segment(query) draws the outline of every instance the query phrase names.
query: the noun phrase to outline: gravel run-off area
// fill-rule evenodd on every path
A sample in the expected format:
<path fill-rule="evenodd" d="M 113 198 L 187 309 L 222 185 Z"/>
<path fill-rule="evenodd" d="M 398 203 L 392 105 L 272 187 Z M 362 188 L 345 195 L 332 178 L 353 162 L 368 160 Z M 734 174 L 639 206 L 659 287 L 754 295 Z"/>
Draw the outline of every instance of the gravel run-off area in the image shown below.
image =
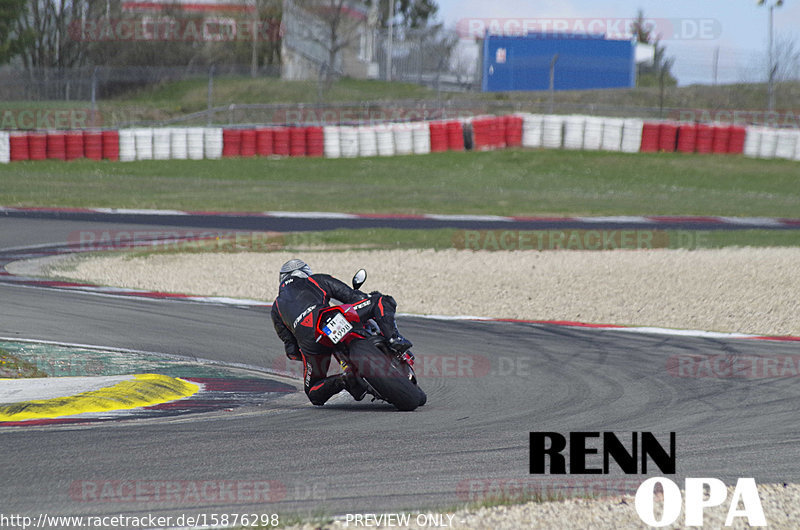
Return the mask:
<path fill-rule="evenodd" d="M 279 265 L 295 256 L 308 262 L 314 271 L 330 273 L 348 282 L 357 268 L 365 267 L 370 275 L 364 288 L 391 294 L 397 299 L 400 312 L 417 314 L 460 315 L 541 320 L 564 320 L 605 324 L 649 326 L 772 335 L 800 335 L 800 248 L 734 248 L 693 250 L 548 251 L 392 250 L 370 251 L 309 251 L 299 253 L 168 253 L 133 258 L 118 256 L 79 258 L 50 267 L 49 274 L 98 284 L 172 292 L 269 300 L 276 296 Z"/>

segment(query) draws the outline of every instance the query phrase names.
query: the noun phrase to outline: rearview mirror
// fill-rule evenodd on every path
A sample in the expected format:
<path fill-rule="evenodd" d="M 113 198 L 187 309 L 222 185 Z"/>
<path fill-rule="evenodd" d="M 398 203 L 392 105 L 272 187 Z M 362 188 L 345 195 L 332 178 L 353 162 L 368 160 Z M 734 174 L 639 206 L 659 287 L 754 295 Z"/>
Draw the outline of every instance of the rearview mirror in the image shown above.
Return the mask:
<path fill-rule="evenodd" d="M 353 277 L 352 282 L 353 288 L 357 290 L 364 284 L 367 278 L 367 274 L 366 270 L 362 268 L 357 271 Z"/>

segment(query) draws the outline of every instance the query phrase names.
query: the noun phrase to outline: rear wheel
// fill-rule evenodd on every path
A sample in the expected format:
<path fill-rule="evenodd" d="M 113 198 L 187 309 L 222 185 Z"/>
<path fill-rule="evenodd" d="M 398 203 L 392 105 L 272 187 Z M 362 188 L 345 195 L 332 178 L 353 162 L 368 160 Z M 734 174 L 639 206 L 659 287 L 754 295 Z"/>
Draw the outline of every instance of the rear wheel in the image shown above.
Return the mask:
<path fill-rule="evenodd" d="M 426 394 L 421 388 L 417 387 L 419 394 L 420 398 L 419 402 L 419 406 L 422 406 L 426 404 L 427 400 L 427 396 Z"/>
<path fill-rule="evenodd" d="M 411 411 L 415 409 L 426 400 L 420 397 L 425 395 L 410 378 L 401 365 L 402 361 L 393 356 L 388 355 L 369 339 L 354 341 L 350 343 L 350 360 L 356 368 L 358 372 L 380 395 L 384 399 L 392 404 L 401 411 Z"/>

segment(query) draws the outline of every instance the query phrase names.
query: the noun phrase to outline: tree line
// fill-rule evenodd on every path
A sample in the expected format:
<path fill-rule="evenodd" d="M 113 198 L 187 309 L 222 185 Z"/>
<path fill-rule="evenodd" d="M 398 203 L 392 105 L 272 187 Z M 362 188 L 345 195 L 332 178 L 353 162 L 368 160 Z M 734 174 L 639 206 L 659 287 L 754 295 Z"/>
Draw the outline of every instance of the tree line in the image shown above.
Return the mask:
<path fill-rule="evenodd" d="M 254 64 L 258 67 L 280 64 L 283 0 L 244 0 L 230 11 L 210 15 L 183 10 L 178 0 L 173 4 L 166 3 L 156 14 L 127 9 L 124 0 L 1 0 L 0 5 L 0 64 L 12 63 L 29 69 L 48 68 L 64 69 L 85 66 L 161 66 L 229 64 Z M 294 0 L 303 7 L 316 12 L 328 26 L 330 39 L 328 45 L 335 51 L 351 41 L 350 31 L 342 16 L 345 10 L 357 3 L 377 11 L 379 27 L 387 28 L 390 8 L 388 0 Z M 395 27 L 409 29 L 427 26 L 439 9 L 434 0 L 394 0 Z"/>

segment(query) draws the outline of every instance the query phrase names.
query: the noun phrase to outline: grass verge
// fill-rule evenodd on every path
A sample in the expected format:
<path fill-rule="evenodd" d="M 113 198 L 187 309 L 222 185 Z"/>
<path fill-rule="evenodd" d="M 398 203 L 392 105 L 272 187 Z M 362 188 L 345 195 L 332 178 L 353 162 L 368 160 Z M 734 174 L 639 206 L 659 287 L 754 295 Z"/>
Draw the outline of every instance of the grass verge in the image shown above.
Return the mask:
<path fill-rule="evenodd" d="M 800 164 L 791 161 L 750 159 L 728 155 L 633 154 L 575 151 L 510 149 L 492 152 L 453 152 L 401 157 L 343 159 L 286 158 L 282 159 L 249 158 L 212 161 L 145 161 L 129 163 L 78 161 L 68 163 L 44 161 L 8 164 L 0 168 L 0 204 L 8 206 L 167 208 L 198 210 L 249 211 L 281 210 L 419 214 L 424 213 L 519 215 L 708 215 L 800 217 Z"/>
<path fill-rule="evenodd" d="M 605 107 L 613 113 L 624 112 L 676 118 L 680 117 L 680 109 L 707 109 L 711 112 L 720 109 L 755 109 L 757 118 L 764 119 L 763 106 L 767 90 L 766 83 L 745 83 L 713 86 L 699 85 L 666 88 L 663 92 L 657 87 L 571 91 L 558 91 L 552 96 L 545 91 L 484 92 L 453 93 L 441 92 L 414 84 L 342 78 L 323 97 L 324 103 L 359 102 L 361 107 L 381 108 L 381 101 L 406 100 L 445 101 L 456 100 L 471 113 L 481 112 L 489 102 L 513 109 L 519 108 L 540 111 L 548 109 L 551 101 L 563 110 L 578 109 L 593 113 Z M 158 83 L 124 93 L 98 102 L 97 108 L 105 126 L 114 126 L 121 122 L 144 120 L 165 120 L 204 110 L 208 107 L 208 80 L 202 76 L 196 79 Z M 317 81 L 292 81 L 266 77 L 257 78 L 220 76 L 215 78 L 212 105 L 218 107 L 233 104 L 313 104 L 320 102 Z M 4 109 L 77 109 L 82 117 L 90 106 L 89 101 L 4 101 Z M 790 81 L 775 83 L 776 109 L 791 109 L 800 94 L 800 82 Z M 251 112 L 237 117 L 245 123 L 256 118 Z M 421 103 L 411 110 L 422 112 L 427 105 Z M 230 118 L 224 114 L 216 117 L 224 121 Z M 255 120 L 270 119 L 266 113 Z M 662 104 L 667 110 L 658 111 Z"/>
<path fill-rule="evenodd" d="M 800 230 L 734 230 L 730 231 L 664 230 L 541 230 L 511 231 L 507 230 L 471 231 L 452 229 L 439 229 L 427 230 L 379 228 L 375 229 L 339 230 L 269 234 L 269 239 L 258 237 L 237 237 L 190 242 L 171 242 L 155 249 L 129 251 L 125 255 L 131 258 L 144 257 L 155 254 L 206 252 L 324 251 L 418 249 L 446 250 L 450 248 L 483 251 L 520 250 L 555 250 L 680 249 L 688 250 L 733 247 L 800 247 Z M 84 256 L 99 255 L 103 253 L 92 253 Z"/>

